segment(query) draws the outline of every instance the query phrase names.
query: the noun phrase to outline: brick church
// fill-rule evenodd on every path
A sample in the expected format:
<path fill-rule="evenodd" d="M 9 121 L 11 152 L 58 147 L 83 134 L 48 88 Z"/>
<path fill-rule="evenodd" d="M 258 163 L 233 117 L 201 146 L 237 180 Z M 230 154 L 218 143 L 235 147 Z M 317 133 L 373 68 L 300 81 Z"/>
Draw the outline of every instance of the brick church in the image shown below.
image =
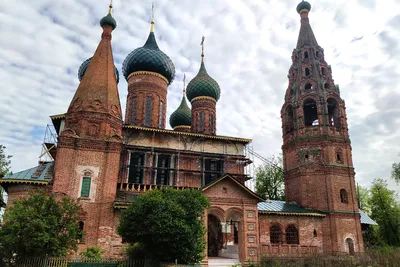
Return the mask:
<path fill-rule="evenodd" d="M 220 96 L 220 87 L 207 71 L 203 50 L 198 74 L 183 89 L 182 102 L 168 119 L 172 130 L 166 129 L 167 92 L 176 75 L 173 61 L 158 47 L 152 19 L 150 32 L 143 46 L 133 50 L 123 62 L 122 73 L 129 85 L 124 120 L 118 90 L 119 73 L 114 64 L 111 42 L 113 32 L 117 25 L 110 6 L 109 13 L 100 20 L 102 31 L 100 42 L 92 57 L 83 62 L 78 72 L 80 83 L 65 114 L 50 116 L 57 134 L 57 143 L 44 145 L 52 160 L 39 162 L 39 166 L 1 178 L 0 183 L 8 192 L 8 205 L 37 187 L 45 187 L 52 192 L 67 195 L 77 200 L 81 204 L 80 227 L 87 233 L 79 246 L 80 251 L 89 246 L 101 246 L 107 257 L 121 256 L 122 240 L 116 231 L 121 213 L 138 196 L 150 190 L 167 186 L 181 190 L 188 188 L 201 189 L 211 203 L 204 220 L 207 231 L 204 263 L 214 257 L 234 258 L 243 262 L 249 259 L 257 260 L 262 256 L 288 256 L 321 253 L 355 253 L 364 251 L 362 229 L 373 221 L 358 208 L 350 142 L 344 101 L 340 96 L 339 86 L 334 83 L 331 66 L 325 61 L 323 48 L 319 46 L 309 23 L 310 3 L 303 1 L 297 7 L 301 23 L 297 45 L 292 54 L 292 64 L 289 69 L 288 83 L 281 112 L 283 139 L 283 156 L 286 202 L 265 200 L 244 185 L 250 178 L 244 168 L 253 162 L 244 153 L 251 140 L 244 138 L 217 135 L 216 106 Z"/>

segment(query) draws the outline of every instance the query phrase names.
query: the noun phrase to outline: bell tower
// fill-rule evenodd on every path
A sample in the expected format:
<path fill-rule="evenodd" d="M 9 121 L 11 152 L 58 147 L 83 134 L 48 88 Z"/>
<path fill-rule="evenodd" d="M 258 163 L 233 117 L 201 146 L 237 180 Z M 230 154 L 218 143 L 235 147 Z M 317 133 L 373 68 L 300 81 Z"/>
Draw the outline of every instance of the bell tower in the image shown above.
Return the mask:
<path fill-rule="evenodd" d="M 357 203 L 351 146 L 348 131 L 345 103 L 340 96 L 339 86 L 334 83 L 331 66 L 325 61 L 323 48 L 319 46 L 311 28 L 308 16 L 312 6 L 307 2 L 303 1 L 296 7 L 301 19 L 301 26 L 296 48 L 292 51 L 292 62 L 288 76 L 289 83 L 285 96 L 285 102 L 281 111 L 283 138 L 283 159 L 285 175 L 286 202 L 294 202 L 303 207 L 321 211 L 325 213 L 323 245 L 326 252 L 351 252 L 351 245 L 357 253 L 363 251 L 359 209 Z"/>

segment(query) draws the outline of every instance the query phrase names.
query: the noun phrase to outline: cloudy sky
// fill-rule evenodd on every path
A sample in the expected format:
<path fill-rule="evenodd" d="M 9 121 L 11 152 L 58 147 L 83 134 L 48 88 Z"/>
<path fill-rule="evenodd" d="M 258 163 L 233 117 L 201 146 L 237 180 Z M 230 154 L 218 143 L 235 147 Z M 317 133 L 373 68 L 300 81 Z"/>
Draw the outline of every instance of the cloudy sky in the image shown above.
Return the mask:
<path fill-rule="evenodd" d="M 206 64 L 209 74 L 219 82 L 222 94 L 217 106 L 217 134 L 252 138 L 254 150 L 265 157 L 280 153 L 282 145 L 280 111 L 288 82 L 286 77 L 291 63 L 291 53 L 296 44 L 301 20 L 295 9 L 300 0 L 204 0 L 200 1 L 184 0 L 154 0 L 156 21 L 156 36 L 160 48 L 170 56 L 176 67 L 176 79 L 169 88 L 168 99 L 168 115 L 172 113 L 180 102 L 183 72 L 191 80 L 199 69 L 201 35 L 205 36 Z M 0 144 L 7 146 L 7 153 L 14 155 L 11 168 L 14 172 L 34 166 L 40 153 L 46 125 L 50 123 L 49 116 L 66 112 L 68 106 L 78 85 L 77 71 L 81 63 L 93 54 L 98 44 L 102 31 L 98 23 L 108 10 L 108 0 L 16 0 L 12 1 L 0 0 L 0 79 L 1 83 L 0 128 Z M 400 63 L 400 0 L 335 0 L 313 0 L 310 21 L 318 42 L 325 50 L 325 60 L 332 65 L 333 77 L 341 89 L 341 95 L 346 101 L 357 183 L 368 187 L 374 178 L 390 178 L 391 163 L 400 160 Z M 116 66 L 121 71 L 121 65 L 127 54 L 144 43 L 149 33 L 151 14 L 151 0 L 114 0 L 114 17 L 119 25 L 114 32 L 112 42 Z M 127 86 L 125 80 L 121 79 L 119 89 L 123 110 L 126 102 Z"/>

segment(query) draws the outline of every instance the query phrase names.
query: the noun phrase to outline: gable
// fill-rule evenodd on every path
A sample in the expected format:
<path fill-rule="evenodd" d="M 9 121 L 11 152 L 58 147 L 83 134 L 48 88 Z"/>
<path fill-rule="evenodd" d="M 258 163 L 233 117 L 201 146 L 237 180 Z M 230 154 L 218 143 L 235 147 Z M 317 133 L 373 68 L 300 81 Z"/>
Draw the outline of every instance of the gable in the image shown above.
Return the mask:
<path fill-rule="evenodd" d="M 203 193 L 208 197 L 215 198 L 242 199 L 251 200 L 259 202 L 265 200 L 256 194 L 244 185 L 235 180 L 232 176 L 228 175 L 224 175 L 224 176 L 217 180 L 211 183 L 202 189 Z"/>

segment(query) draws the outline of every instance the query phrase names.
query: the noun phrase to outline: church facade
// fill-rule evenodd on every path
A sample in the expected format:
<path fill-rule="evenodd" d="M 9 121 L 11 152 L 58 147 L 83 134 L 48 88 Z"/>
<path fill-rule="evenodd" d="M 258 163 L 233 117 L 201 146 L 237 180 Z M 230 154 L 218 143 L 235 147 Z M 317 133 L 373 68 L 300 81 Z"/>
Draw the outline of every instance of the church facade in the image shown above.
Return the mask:
<path fill-rule="evenodd" d="M 112 32 L 116 27 L 111 5 L 109 12 L 100 22 L 102 29 L 101 40 L 93 56 L 84 62 L 78 72 L 80 83 L 66 113 L 50 117 L 58 135 L 56 144 L 44 144 L 54 161 L 40 162 L 39 166 L 1 178 L 0 183 L 8 192 L 8 205 L 38 187 L 45 187 L 51 192 L 70 196 L 81 204 L 80 227 L 87 233 L 79 246 L 80 251 L 89 246 L 98 246 L 103 248 L 107 257 L 120 257 L 123 241 L 116 231 L 121 213 L 140 194 L 167 186 L 182 190 L 189 188 L 202 190 L 212 204 L 205 214 L 206 238 L 205 264 L 212 257 L 234 258 L 243 262 L 249 259 L 256 261 L 263 255 L 272 257 L 324 253 L 351 253 L 363 252 L 362 225 L 375 223 L 358 209 L 350 142 L 347 125 L 345 104 L 340 95 L 339 86 L 334 83 L 331 66 L 325 61 L 323 48 L 319 46 L 307 18 L 312 5 L 303 1 L 296 7 L 302 21 L 297 45 L 292 54 L 292 65 L 289 70 L 285 102 L 281 110 L 283 137 L 283 155 L 286 201 L 272 201 L 263 199 L 244 185 L 249 178 L 244 168 L 253 162 L 244 153 L 251 139 L 217 135 L 216 106 L 220 96 L 220 85 L 207 73 L 203 50 L 198 74 L 183 89 L 182 101 L 176 111 L 171 114 L 169 122 L 173 130 L 166 129 L 166 117 L 168 87 L 173 81 L 176 72 L 173 62 L 158 46 L 154 32 L 154 20 L 147 40 L 143 46 L 132 51 L 123 62 L 122 73 L 129 85 L 124 120 L 118 90 L 119 72 L 114 65 L 111 43 Z"/>

